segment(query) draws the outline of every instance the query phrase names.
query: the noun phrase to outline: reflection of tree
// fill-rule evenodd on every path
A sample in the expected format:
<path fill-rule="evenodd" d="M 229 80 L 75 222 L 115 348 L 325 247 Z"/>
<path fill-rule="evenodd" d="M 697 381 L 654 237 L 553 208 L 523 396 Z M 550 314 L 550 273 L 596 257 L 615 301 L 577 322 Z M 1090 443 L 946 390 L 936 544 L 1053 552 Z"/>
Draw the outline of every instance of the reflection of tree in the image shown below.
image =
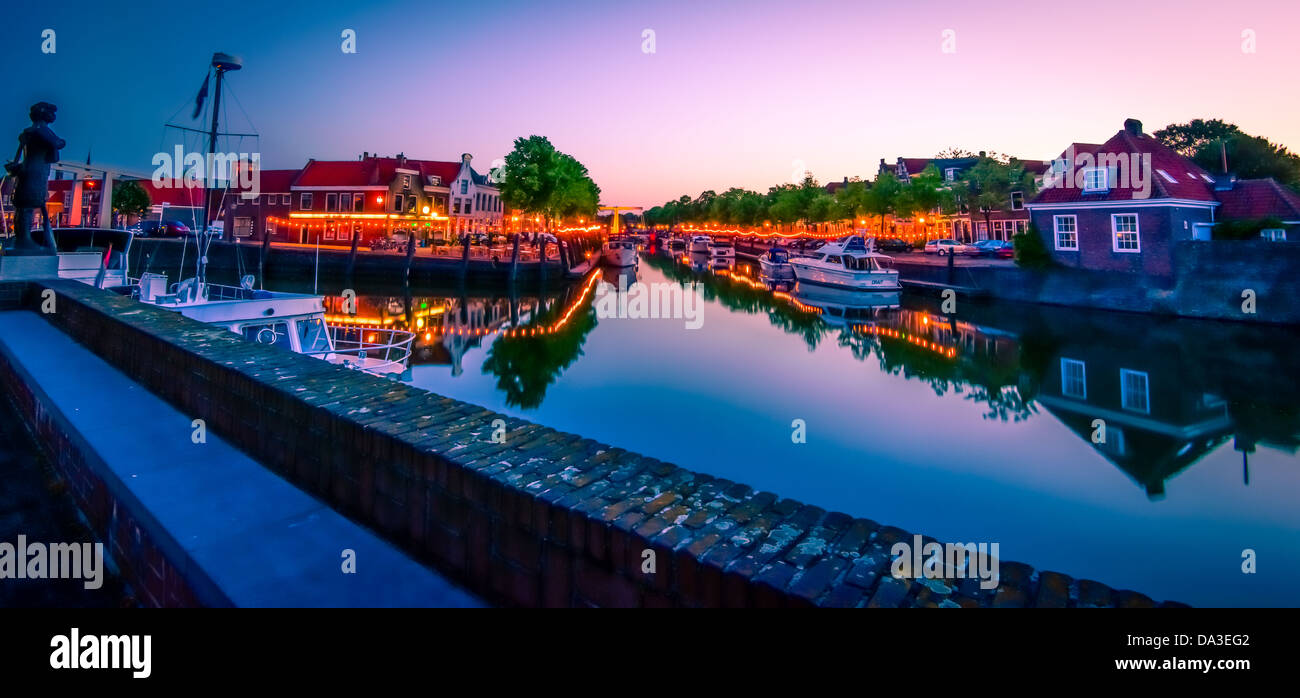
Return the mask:
<path fill-rule="evenodd" d="M 597 324 L 596 315 L 589 296 L 558 331 L 534 336 L 501 336 L 494 341 L 482 365 L 482 373 L 497 375 L 497 388 L 506 394 L 507 405 L 528 409 L 536 408 L 541 404 L 549 387 L 582 353 L 582 347 L 587 336 Z M 534 319 L 530 326 L 543 327 L 552 325 L 566 312 L 567 304 L 554 304 L 549 311 Z"/>

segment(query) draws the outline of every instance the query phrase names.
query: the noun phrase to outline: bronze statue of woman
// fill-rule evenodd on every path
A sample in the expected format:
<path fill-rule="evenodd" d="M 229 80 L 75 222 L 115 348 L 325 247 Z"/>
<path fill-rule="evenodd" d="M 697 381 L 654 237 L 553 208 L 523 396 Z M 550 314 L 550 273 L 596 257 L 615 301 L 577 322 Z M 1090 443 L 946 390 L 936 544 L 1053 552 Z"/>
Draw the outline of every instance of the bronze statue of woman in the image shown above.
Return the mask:
<path fill-rule="evenodd" d="M 31 126 L 23 130 L 19 136 L 19 146 L 14 161 L 5 164 L 6 171 L 16 180 L 13 195 L 15 237 L 12 248 L 15 254 L 52 254 L 55 250 L 55 242 L 47 211 L 48 181 L 51 167 L 59 158 L 59 150 L 65 147 L 65 141 L 57 137 L 49 126 L 55 119 L 56 106 L 46 102 L 39 102 L 30 108 Z M 30 232 L 33 213 L 37 208 L 41 212 L 45 240 L 42 244 L 33 239 Z"/>

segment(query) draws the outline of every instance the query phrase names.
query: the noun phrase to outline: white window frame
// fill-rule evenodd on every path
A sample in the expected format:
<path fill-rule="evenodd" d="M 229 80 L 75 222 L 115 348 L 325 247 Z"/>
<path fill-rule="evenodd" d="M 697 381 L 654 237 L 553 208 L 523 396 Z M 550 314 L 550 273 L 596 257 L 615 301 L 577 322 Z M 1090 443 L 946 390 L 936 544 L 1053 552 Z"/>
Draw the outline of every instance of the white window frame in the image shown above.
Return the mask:
<path fill-rule="evenodd" d="M 1140 216 L 1136 213 L 1118 213 L 1116 214 L 1111 214 L 1111 229 L 1112 251 L 1118 253 L 1141 253 L 1140 230 Z M 1121 217 L 1132 217 L 1134 224 L 1134 231 L 1125 231 L 1125 235 L 1131 233 L 1134 237 L 1134 248 L 1121 248 L 1119 245 L 1119 238 L 1120 232 L 1117 226 L 1117 219 Z"/>
<path fill-rule="evenodd" d="M 1083 185 L 1082 189 L 1084 193 L 1099 192 L 1109 191 L 1109 169 L 1100 167 L 1091 167 L 1083 169 Z M 1099 175 L 1100 183 L 1094 186 L 1089 186 L 1090 176 Z"/>
<path fill-rule="evenodd" d="M 1083 361 L 1062 357 L 1060 361 L 1061 385 L 1061 392 L 1064 397 L 1087 401 L 1086 363 Z M 1071 377 L 1066 369 L 1078 367 L 1079 373 L 1077 379 L 1082 388 L 1081 391 L 1070 391 Z"/>
<path fill-rule="evenodd" d="M 957 168 L 945 168 L 945 181 L 950 182 L 956 181 Z"/>
<path fill-rule="evenodd" d="M 311 210 L 313 205 L 313 194 L 310 192 L 305 192 L 300 194 L 300 205 L 299 203 L 300 210 Z"/>
<path fill-rule="evenodd" d="M 1150 415 L 1150 390 L 1149 375 L 1145 372 L 1120 368 L 1121 406 L 1126 410 Z M 1137 398 L 1140 394 L 1130 392 L 1129 377 L 1141 377 L 1142 384 L 1141 405 L 1130 405 L 1130 398 Z"/>
<path fill-rule="evenodd" d="M 1076 215 L 1053 215 L 1053 228 L 1054 248 L 1059 251 L 1079 251 L 1078 224 Z M 1073 235 L 1074 243 L 1073 247 L 1066 247 L 1061 245 L 1061 236 L 1062 232 L 1067 232 Z M 1066 219 L 1069 219 L 1074 229 L 1070 231 L 1061 231 L 1061 222 Z"/>
<path fill-rule="evenodd" d="M 1261 229 L 1260 234 L 1261 238 L 1268 241 L 1277 242 L 1285 242 L 1287 239 L 1286 230 L 1282 228 Z"/>
<path fill-rule="evenodd" d="M 1010 193 L 1010 199 L 1011 209 L 1016 211 L 1024 209 L 1024 203 L 1023 192 L 1019 191 L 1014 191 Z"/>

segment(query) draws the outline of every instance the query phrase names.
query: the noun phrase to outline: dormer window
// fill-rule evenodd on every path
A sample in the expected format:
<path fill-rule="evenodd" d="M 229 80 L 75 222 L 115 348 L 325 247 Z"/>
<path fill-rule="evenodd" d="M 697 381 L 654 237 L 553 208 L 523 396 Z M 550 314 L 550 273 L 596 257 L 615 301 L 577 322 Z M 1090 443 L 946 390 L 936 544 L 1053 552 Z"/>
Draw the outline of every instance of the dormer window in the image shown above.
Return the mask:
<path fill-rule="evenodd" d="M 468 195 L 468 184 L 469 184 L 468 180 L 461 179 L 460 184 L 460 191 L 461 195 Z"/>
<path fill-rule="evenodd" d="M 1083 170 L 1083 190 L 1085 193 L 1092 192 L 1104 192 L 1109 190 L 1108 181 L 1108 171 L 1104 168 L 1092 167 Z"/>
<path fill-rule="evenodd" d="M 441 180 L 440 176 L 430 176 L 429 178 L 431 186 L 441 186 Z"/>
<path fill-rule="evenodd" d="M 1010 194 L 1011 210 L 1023 210 L 1024 206 L 1023 193 L 1019 191 L 1015 191 Z"/>
<path fill-rule="evenodd" d="M 402 189 L 409 189 L 411 185 L 411 175 L 402 175 Z"/>
<path fill-rule="evenodd" d="M 957 168 L 946 168 L 945 171 L 945 181 L 950 182 L 955 182 L 957 173 Z"/>

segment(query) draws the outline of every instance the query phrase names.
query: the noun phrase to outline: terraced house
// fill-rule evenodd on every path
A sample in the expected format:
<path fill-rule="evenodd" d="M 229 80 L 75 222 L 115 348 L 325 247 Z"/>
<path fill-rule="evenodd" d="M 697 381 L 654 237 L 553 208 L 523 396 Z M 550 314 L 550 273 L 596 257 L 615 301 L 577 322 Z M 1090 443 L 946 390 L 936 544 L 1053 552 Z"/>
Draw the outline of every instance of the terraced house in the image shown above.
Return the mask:
<path fill-rule="evenodd" d="M 934 225 L 928 227 L 929 237 L 947 237 L 968 243 L 986 239 L 1009 240 L 1016 234 L 1026 232 L 1031 221 L 1025 205 L 1031 193 L 1014 190 L 1000 208 L 987 211 L 973 211 L 963 203 L 956 213 L 939 215 L 933 220 Z M 908 182 L 933 164 L 947 184 L 955 183 L 988 153 L 981 151 L 978 156 L 955 158 L 900 158 L 892 165 L 881 158 L 878 172 L 895 174 L 901 181 Z M 1041 160 L 1014 160 L 1038 179 L 1048 170 L 1048 163 Z"/>
<path fill-rule="evenodd" d="M 1175 242 L 1211 239 L 1215 224 L 1227 220 L 1279 220 L 1281 225 L 1261 231 L 1262 238 L 1277 241 L 1295 240 L 1300 222 L 1300 197 L 1273 179 L 1240 180 L 1228 173 L 1214 175 L 1142 131 L 1142 122 L 1129 118 L 1120 131 L 1101 144 L 1073 143 L 1054 163 L 1039 193 L 1026 206 L 1055 261 L 1064 266 L 1169 277 L 1173 272 Z"/>

